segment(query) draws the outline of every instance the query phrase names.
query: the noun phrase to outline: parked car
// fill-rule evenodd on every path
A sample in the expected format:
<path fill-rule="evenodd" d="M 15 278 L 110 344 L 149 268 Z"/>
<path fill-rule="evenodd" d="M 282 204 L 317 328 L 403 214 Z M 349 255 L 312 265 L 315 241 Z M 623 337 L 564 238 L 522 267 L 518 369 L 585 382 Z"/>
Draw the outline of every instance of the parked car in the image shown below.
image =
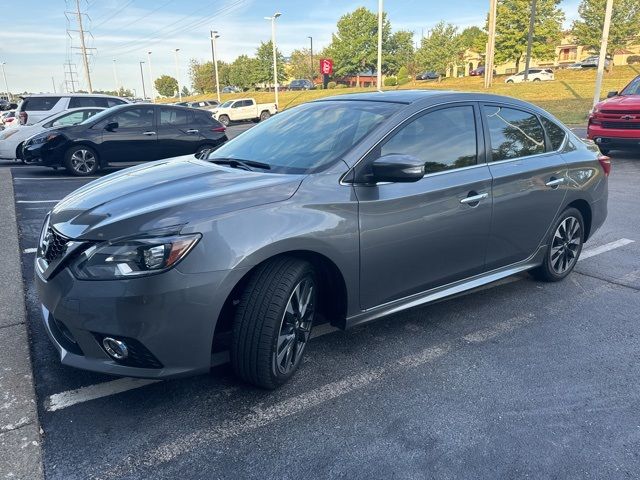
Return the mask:
<path fill-rule="evenodd" d="M 567 69 L 574 70 L 581 70 L 583 67 L 581 63 L 575 63 L 567 66 L 566 67 Z"/>
<path fill-rule="evenodd" d="M 298 368 L 315 323 L 324 317 L 340 328 L 347 328 L 440 299 L 529 269 L 540 280 L 555 282 L 566 278 L 575 266 L 584 244 L 606 220 L 609 161 L 544 110 L 517 99 L 484 94 L 428 91 L 394 91 L 338 96 L 298 105 L 249 130 L 208 155 L 208 161 L 172 159 L 134 167 L 94 181 L 61 200 L 45 218 L 36 256 L 35 277 L 46 329 L 64 364 L 116 375 L 161 378 L 208 372 L 215 347 L 229 350 L 232 367 L 241 379 L 261 387 L 274 388 L 286 382 Z"/>
<path fill-rule="evenodd" d="M 222 93 L 241 93 L 242 90 L 238 87 L 234 86 L 226 86 L 222 88 Z"/>
<path fill-rule="evenodd" d="M 127 101 L 119 97 L 97 94 L 36 94 L 22 97 L 22 101 L 19 105 L 17 110 L 21 120 L 21 124 L 34 124 L 47 117 L 64 110 L 83 107 L 95 107 L 106 108 L 127 103 Z"/>
<path fill-rule="evenodd" d="M 436 72 L 432 71 L 428 71 L 423 73 L 416 76 L 416 80 L 436 80 L 440 78 L 440 75 Z"/>
<path fill-rule="evenodd" d="M 293 91 L 300 90 L 312 90 L 314 87 L 314 83 L 311 81 L 307 79 L 296 79 L 291 81 L 288 88 Z"/>
<path fill-rule="evenodd" d="M 470 71 L 469 74 L 471 76 L 484 76 L 485 72 L 485 67 L 486 66 L 482 65 Z M 493 69 L 493 75 L 497 74 L 495 69 Z"/>
<path fill-rule="evenodd" d="M 11 104 L 8 100 L 2 99 L 0 99 L 0 111 L 6 111 L 11 109 Z"/>
<path fill-rule="evenodd" d="M 34 135 L 50 129 L 70 125 L 76 125 L 86 120 L 104 109 L 96 107 L 84 108 L 72 109 L 60 112 L 44 119 L 32 125 L 20 125 L 16 128 L 9 129 L 0 134 L 0 158 L 21 159 L 23 142 Z"/>
<path fill-rule="evenodd" d="M 5 127 L 5 129 L 11 126 L 19 125 L 18 118 L 16 112 L 12 110 L 13 111 L 5 111 L 0 113 L 0 124 Z"/>
<path fill-rule="evenodd" d="M 242 98 L 228 101 L 217 107 L 212 113 L 214 118 L 227 127 L 232 122 L 239 121 L 256 120 L 264 121 L 277 113 L 277 105 L 272 103 L 257 104 L 253 98 Z"/>
<path fill-rule="evenodd" d="M 636 148 L 640 147 L 640 75 L 635 78 L 620 92 L 609 92 L 607 99 L 600 102 L 593 108 L 589 115 L 587 133 L 588 138 L 594 140 L 602 153 L 606 155 L 612 149 Z"/>
<path fill-rule="evenodd" d="M 580 62 L 581 68 L 597 68 L 598 66 L 599 60 L 599 56 L 590 56 Z M 610 59 L 605 57 L 605 63 L 604 68 L 608 70 L 610 66 L 611 61 Z"/>
<path fill-rule="evenodd" d="M 553 70 L 549 69 L 529 68 L 528 81 L 534 81 L 532 82 L 543 81 L 547 81 L 554 80 L 555 76 L 554 75 Z M 525 81 L 524 76 L 526 71 L 522 71 L 518 73 L 510 76 L 505 79 L 505 83 L 520 83 Z"/>
<path fill-rule="evenodd" d="M 197 108 L 207 110 L 215 110 L 219 104 L 217 101 L 213 100 L 207 100 L 205 101 L 201 101 L 189 102 L 188 101 L 186 106 L 193 108 Z"/>
<path fill-rule="evenodd" d="M 224 127 L 207 112 L 188 108 L 164 105 L 139 104 L 117 106 L 99 113 L 78 125 L 57 128 L 34 136 L 24 142 L 23 157 L 26 162 L 37 162 L 41 165 L 53 167 L 64 166 L 71 174 L 79 176 L 90 175 L 110 163 L 154 160 L 182 155 L 195 154 L 218 147 L 227 140 Z"/>

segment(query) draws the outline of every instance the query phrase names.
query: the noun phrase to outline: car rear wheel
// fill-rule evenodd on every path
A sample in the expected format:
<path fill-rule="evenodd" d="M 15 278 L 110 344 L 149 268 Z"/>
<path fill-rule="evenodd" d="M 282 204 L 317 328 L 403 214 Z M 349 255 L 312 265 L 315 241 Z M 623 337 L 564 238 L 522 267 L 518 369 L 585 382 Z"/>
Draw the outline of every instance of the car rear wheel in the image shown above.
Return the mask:
<path fill-rule="evenodd" d="M 539 280 L 550 282 L 560 281 L 570 274 L 577 262 L 583 246 L 585 229 L 583 218 L 580 212 L 574 208 L 569 208 L 563 212 L 554 225 L 545 256 L 543 264 L 531 271 L 532 275 Z"/>
<path fill-rule="evenodd" d="M 98 157 L 95 151 L 87 146 L 81 145 L 70 148 L 65 155 L 64 166 L 72 175 L 79 176 L 86 176 L 95 173 L 99 168 L 99 164 Z"/>
<path fill-rule="evenodd" d="M 262 111 L 260 115 L 260 121 L 263 121 L 269 119 L 271 116 L 270 112 L 265 110 L 266 111 Z"/>
<path fill-rule="evenodd" d="M 538 82 L 542 80 L 539 78 L 535 78 L 531 81 L 536 82 Z"/>
<path fill-rule="evenodd" d="M 514 83 L 514 81 L 512 80 L 507 80 L 506 83 Z"/>
<path fill-rule="evenodd" d="M 229 126 L 230 122 L 230 118 L 226 115 L 221 115 L 218 119 L 218 121 L 226 127 Z"/>
<path fill-rule="evenodd" d="M 316 276 L 312 266 L 308 262 L 292 257 L 280 257 L 267 262 L 258 268 L 246 286 L 236 311 L 233 329 L 231 352 L 231 360 L 235 373 L 246 382 L 268 389 L 273 389 L 284 383 L 295 373 L 301 362 L 305 347 L 309 339 L 315 315 L 317 293 Z"/>

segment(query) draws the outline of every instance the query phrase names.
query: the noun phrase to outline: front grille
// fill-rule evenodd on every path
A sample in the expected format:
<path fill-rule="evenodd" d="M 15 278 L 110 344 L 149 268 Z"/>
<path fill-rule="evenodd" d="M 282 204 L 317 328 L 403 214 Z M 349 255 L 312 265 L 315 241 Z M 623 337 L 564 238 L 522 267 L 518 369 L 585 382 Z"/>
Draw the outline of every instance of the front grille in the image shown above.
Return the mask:
<path fill-rule="evenodd" d="M 48 244 L 44 253 L 44 256 L 48 263 L 55 261 L 64 255 L 66 251 L 67 247 L 67 243 L 68 239 L 59 234 L 49 226 L 47 233 Z"/>
<path fill-rule="evenodd" d="M 119 364 L 133 367 L 157 369 L 163 368 L 163 364 L 140 342 L 132 338 L 115 336 L 110 336 L 125 343 L 128 350 L 128 354 L 127 358 L 120 360 L 112 359 Z M 96 333 L 92 333 L 102 348 L 104 349 L 102 342 L 104 338 L 111 335 L 107 335 Z"/>
<path fill-rule="evenodd" d="M 640 122 L 625 122 L 607 121 L 603 121 L 602 124 L 603 128 L 612 129 L 616 129 L 633 130 L 640 129 Z"/>
<path fill-rule="evenodd" d="M 604 110 L 600 110 L 600 112 L 605 114 L 626 115 L 639 115 L 640 117 L 640 110 L 620 110 L 602 109 Z"/>

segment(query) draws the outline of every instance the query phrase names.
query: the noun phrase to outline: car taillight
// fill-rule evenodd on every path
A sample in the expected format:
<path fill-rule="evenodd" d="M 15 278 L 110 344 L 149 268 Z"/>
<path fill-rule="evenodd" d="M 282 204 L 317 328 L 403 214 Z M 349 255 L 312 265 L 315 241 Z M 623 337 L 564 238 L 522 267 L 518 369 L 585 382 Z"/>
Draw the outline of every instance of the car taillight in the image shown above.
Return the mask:
<path fill-rule="evenodd" d="M 227 129 L 223 126 L 219 126 L 221 127 L 215 127 L 210 130 L 213 132 L 220 133 L 224 133 L 226 130 Z"/>
<path fill-rule="evenodd" d="M 26 111 L 21 111 L 19 114 L 20 125 L 26 125 L 28 119 L 28 115 Z"/>
<path fill-rule="evenodd" d="M 603 169 L 605 176 L 609 176 L 611 169 L 611 161 L 610 157 L 603 155 L 598 156 L 598 160 Z"/>

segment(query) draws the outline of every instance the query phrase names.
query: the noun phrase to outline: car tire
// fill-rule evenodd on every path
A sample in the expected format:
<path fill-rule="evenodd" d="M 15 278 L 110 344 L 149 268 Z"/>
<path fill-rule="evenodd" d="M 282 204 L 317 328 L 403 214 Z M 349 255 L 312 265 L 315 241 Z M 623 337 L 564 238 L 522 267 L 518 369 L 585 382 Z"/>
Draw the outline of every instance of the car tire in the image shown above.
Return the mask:
<path fill-rule="evenodd" d="M 264 121 L 270 118 L 271 116 L 270 112 L 266 110 L 260 113 L 260 121 Z"/>
<path fill-rule="evenodd" d="M 26 164 L 26 162 L 24 158 L 23 159 L 22 151 L 23 143 L 25 142 L 21 142 L 16 148 L 16 160 L 18 160 L 22 162 L 24 164 Z"/>
<path fill-rule="evenodd" d="M 539 78 L 535 78 L 531 81 L 535 82 L 539 82 L 542 80 Z"/>
<path fill-rule="evenodd" d="M 230 118 L 226 115 L 221 115 L 218 119 L 219 122 L 226 127 L 228 127 L 230 123 Z"/>
<path fill-rule="evenodd" d="M 91 148 L 85 145 L 78 145 L 68 149 L 64 158 L 64 165 L 69 173 L 75 176 L 87 176 L 95 173 L 99 170 L 100 165 L 97 153 Z"/>
<path fill-rule="evenodd" d="M 514 81 L 512 80 L 507 80 L 506 83 L 514 83 Z"/>
<path fill-rule="evenodd" d="M 305 347 L 309 339 L 315 315 L 317 292 L 316 275 L 312 266 L 307 262 L 294 257 L 284 256 L 270 260 L 258 267 L 245 287 L 236 310 L 232 334 L 232 343 L 230 351 L 231 362 L 236 375 L 247 382 L 265 389 L 273 389 L 283 384 L 295 373 L 301 362 Z"/>
<path fill-rule="evenodd" d="M 571 273 L 577 262 L 583 247 L 585 229 L 582 214 L 576 208 L 568 208 L 562 213 L 554 224 L 551 231 L 543 263 L 530 272 L 535 279 L 547 282 L 556 282 L 562 280 Z"/>
<path fill-rule="evenodd" d="M 610 153 L 610 149 L 599 146 L 598 145 L 599 150 L 602 155 L 608 155 Z"/>

